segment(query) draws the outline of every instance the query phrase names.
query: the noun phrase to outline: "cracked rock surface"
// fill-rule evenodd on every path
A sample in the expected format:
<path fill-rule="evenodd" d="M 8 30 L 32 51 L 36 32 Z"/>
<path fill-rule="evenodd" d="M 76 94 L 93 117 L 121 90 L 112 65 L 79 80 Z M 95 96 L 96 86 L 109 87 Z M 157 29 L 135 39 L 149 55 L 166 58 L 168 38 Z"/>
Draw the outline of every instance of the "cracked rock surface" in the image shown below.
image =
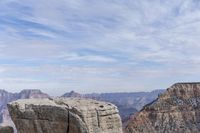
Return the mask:
<path fill-rule="evenodd" d="M 104 102 L 100 102 L 95 100 L 75 98 L 57 98 L 55 99 L 25 99 L 12 102 L 8 104 L 8 108 L 12 119 L 14 122 L 17 129 L 18 133 L 122 133 L 122 125 L 120 117 L 118 113 L 117 107 L 112 104 Z"/>
<path fill-rule="evenodd" d="M 153 102 L 145 106 L 144 107 L 140 112 L 135 115 L 129 120 L 127 125 L 124 130 L 125 133 L 199 133 L 200 131 L 200 83 L 177 83 L 167 89 L 167 91 L 161 95 Z"/>

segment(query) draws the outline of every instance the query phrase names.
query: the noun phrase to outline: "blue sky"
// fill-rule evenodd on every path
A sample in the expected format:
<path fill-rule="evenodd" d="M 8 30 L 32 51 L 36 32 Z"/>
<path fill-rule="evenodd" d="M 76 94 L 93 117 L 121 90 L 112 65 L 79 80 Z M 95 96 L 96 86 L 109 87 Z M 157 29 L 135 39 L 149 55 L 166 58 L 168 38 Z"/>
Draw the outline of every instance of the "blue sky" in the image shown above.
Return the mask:
<path fill-rule="evenodd" d="M 93 92 L 149 91 L 155 89 L 166 88 L 176 82 L 191 81 L 199 81 L 200 65 L 200 2 L 197 0 L 134 0 L 0 0 L 0 88 L 10 91 L 18 91 L 24 89 L 40 89 L 52 95 L 58 95 L 73 90 L 84 93 Z"/>

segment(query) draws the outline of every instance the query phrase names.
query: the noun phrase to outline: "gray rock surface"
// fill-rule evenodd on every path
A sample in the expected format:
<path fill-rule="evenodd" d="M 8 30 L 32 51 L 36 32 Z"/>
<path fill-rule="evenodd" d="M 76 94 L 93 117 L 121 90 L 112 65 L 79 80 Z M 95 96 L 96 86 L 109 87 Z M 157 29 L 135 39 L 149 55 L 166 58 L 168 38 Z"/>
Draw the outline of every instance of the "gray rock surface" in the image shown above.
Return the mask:
<path fill-rule="evenodd" d="M 56 99 L 27 99 L 15 101 L 9 104 L 8 103 L 8 107 L 11 117 L 14 122 L 19 133 L 122 133 L 122 125 L 120 117 L 118 113 L 117 107 L 112 104 L 98 101 L 94 100 L 74 98 L 58 98 Z"/>

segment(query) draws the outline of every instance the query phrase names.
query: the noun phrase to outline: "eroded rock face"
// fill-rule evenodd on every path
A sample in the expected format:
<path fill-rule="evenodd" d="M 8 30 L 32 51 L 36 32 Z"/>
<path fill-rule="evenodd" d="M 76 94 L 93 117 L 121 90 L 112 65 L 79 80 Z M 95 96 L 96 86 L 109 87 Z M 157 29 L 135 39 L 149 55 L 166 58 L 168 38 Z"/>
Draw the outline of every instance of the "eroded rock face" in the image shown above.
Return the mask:
<path fill-rule="evenodd" d="M 11 93 L 4 90 L 0 90 L 0 126 L 6 126 L 4 125 L 9 126 L 7 125 L 12 126 L 13 126 L 13 124 L 10 118 L 9 113 L 7 109 L 7 103 L 12 102 L 10 101 L 14 101 L 18 99 L 22 99 L 37 98 L 49 98 L 49 96 L 48 95 L 44 93 L 39 90 L 23 90 L 19 93 Z"/>
<path fill-rule="evenodd" d="M 100 102 L 93 100 L 73 98 L 59 98 L 57 99 L 33 99 L 19 100 L 8 104 L 8 108 L 12 119 L 14 122 L 19 133 L 122 133 L 122 126 L 119 114 L 118 113 L 117 107 L 109 103 Z"/>
<path fill-rule="evenodd" d="M 145 106 L 140 112 L 135 115 L 129 120 L 127 125 L 124 130 L 125 133 L 199 133 L 200 131 L 200 83 L 177 83 L 167 89 L 167 91 L 158 97 L 158 99 L 151 103 Z"/>

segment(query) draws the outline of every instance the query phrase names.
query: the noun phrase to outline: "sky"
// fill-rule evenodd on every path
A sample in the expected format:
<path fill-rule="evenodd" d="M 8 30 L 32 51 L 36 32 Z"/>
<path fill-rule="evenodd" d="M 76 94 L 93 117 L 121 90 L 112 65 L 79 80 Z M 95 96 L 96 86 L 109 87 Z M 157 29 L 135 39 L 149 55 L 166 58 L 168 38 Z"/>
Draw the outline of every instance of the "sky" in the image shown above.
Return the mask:
<path fill-rule="evenodd" d="M 99 92 L 123 92 L 150 91 L 156 89 L 164 89 L 177 82 L 189 82 L 200 81 L 200 1 L 198 0 L 97 0 L 0 0 L 0 88 L 8 91 L 15 92 L 25 89 L 39 89 L 51 95 L 59 95 L 72 90 L 83 93 Z"/>

